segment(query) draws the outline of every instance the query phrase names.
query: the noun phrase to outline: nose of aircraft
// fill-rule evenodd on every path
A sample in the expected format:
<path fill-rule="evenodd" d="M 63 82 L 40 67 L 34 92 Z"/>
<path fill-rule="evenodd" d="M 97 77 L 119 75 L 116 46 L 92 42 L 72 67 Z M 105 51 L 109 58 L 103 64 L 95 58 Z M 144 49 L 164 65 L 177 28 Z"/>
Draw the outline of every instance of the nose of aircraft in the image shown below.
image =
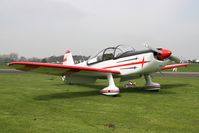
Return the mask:
<path fill-rule="evenodd" d="M 158 56 L 159 58 L 159 59 L 163 60 L 171 56 L 172 52 L 170 50 L 164 49 L 159 50 L 163 53 Z"/>

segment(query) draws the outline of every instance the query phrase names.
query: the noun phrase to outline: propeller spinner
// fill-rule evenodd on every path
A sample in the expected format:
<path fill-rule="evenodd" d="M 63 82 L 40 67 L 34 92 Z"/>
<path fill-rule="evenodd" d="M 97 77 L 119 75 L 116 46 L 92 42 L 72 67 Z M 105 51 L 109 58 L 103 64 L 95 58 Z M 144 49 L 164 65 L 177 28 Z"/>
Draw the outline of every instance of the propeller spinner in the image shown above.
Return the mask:
<path fill-rule="evenodd" d="M 156 55 L 158 56 L 158 59 L 163 60 L 170 57 L 172 53 L 170 50 L 165 49 L 162 49 L 158 51 L 161 51 L 161 54 Z"/>
<path fill-rule="evenodd" d="M 172 55 L 172 52 L 170 50 L 159 48 L 161 49 L 154 48 L 148 45 L 149 44 L 144 44 L 145 47 L 152 50 L 153 51 L 159 54 L 157 55 L 158 59 L 163 60 L 168 58 L 169 59 L 172 61 L 177 62 L 175 63 L 180 63 L 180 59 L 177 57 Z"/>

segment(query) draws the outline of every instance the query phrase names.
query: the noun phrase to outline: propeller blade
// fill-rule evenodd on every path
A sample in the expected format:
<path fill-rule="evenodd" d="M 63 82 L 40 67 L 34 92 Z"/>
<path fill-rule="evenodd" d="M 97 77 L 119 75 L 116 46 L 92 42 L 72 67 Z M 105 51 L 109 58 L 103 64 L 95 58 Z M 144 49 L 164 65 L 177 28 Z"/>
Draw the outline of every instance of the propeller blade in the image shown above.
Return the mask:
<path fill-rule="evenodd" d="M 180 63 L 181 61 L 178 57 L 171 55 L 169 58 L 170 60 L 176 62 L 176 63 Z"/>
<path fill-rule="evenodd" d="M 163 53 L 159 50 L 148 45 L 149 44 L 144 44 L 145 47 L 152 50 L 152 51 L 156 52 L 160 54 L 161 54 Z"/>
<path fill-rule="evenodd" d="M 162 75 L 160 76 L 166 76 L 160 71 L 158 72 Z"/>

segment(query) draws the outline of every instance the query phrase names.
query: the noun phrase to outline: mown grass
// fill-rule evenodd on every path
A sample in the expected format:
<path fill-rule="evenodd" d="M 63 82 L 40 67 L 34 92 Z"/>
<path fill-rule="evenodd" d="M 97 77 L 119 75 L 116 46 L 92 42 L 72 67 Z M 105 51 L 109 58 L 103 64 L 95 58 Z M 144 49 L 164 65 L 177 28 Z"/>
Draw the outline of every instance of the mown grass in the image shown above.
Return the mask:
<path fill-rule="evenodd" d="M 116 97 L 104 96 L 97 92 L 107 84 L 105 80 L 100 80 L 94 85 L 81 86 L 77 85 L 73 85 L 71 86 L 63 84 L 59 77 L 27 73 L 22 74 L 0 74 L 0 133 L 33 133 L 45 133 L 49 132 L 56 133 L 71 133 L 75 132 L 82 133 L 107 133 L 111 132 L 118 133 L 130 133 L 134 132 L 138 133 L 149 132 L 165 133 L 170 132 L 176 133 L 178 132 L 195 133 L 199 132 L 199 91 L 198 78 L 188 78 L 156 77 L 155 81 L 162 83 L 162 89 L 158 92 L 149 92 L 143 91 L 144 80 L 142 79 L 136 80 L 137 85 L 141 87 L 134 89 L 121 89 L 121 94 Z M 122 88 L 122 84 L 117 81 L 117 85 Z"/>
<path fill-rule="evenodd" d="M 0 69 L 10 69 L 10 67 L 5 63 L 0 63 Z"/>

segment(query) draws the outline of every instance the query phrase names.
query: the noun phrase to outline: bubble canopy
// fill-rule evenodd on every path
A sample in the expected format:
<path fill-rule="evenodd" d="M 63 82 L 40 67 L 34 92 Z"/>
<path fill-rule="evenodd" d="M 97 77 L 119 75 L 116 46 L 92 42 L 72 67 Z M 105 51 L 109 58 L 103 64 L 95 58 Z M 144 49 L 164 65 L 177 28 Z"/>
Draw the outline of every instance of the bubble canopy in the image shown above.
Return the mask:
<path fill-rule="evenodd" d="M 100 51 L 97 55 L 93 56 L 90 57 L 87 62 L 88 66 L 90 64 L 94 64 L 100 62 L 108 60 L 120 58 L 123 54 L 130 52 L 135 52 L 135 49 L 132 47 L 123 45 L 119 45 L 115 47 L 109 47 L 104 49 Z"/>

